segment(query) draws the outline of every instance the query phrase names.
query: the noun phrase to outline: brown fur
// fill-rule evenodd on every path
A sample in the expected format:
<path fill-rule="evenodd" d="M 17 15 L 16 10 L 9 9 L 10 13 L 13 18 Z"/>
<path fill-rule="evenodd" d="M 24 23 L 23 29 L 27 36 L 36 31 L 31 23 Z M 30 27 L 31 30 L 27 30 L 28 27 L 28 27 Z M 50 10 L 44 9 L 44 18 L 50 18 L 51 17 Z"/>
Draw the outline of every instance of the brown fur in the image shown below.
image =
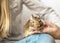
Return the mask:
<path fill-rule="evenodd" d="M 24 35 L 27 36 L 31 35 L 31 33 L 35 30 L 39 31 L 43 28 L 42 27 L 43 24 L 39 15 L 35 14 L 36 15 L 32 15 L 31 17 L 25 25 L 24 28 Z"/>

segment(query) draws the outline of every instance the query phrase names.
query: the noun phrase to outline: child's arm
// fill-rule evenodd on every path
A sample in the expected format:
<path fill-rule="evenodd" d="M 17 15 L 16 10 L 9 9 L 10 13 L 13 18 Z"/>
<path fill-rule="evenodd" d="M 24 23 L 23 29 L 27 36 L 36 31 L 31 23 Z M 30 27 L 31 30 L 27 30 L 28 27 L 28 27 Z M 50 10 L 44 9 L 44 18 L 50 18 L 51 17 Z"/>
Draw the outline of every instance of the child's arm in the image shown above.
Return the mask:
<path fill-rule="evenodd" d="M 47 33 L 51 35 L 56 39 L 60 39 L 60 27 L 57 26 L 49 21 L 45 21 L 45 22 L 44 26 L 45 24 L 43 31 L 45 33 Z"/>

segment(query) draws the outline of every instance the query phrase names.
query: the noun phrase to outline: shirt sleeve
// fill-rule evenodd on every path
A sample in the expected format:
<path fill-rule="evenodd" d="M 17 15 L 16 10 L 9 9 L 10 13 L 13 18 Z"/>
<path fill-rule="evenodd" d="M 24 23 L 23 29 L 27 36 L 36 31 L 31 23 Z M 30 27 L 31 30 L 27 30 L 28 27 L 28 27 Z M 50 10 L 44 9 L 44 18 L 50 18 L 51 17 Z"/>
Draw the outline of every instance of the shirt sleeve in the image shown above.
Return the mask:
<path fill-rule="evenodd" d="M 55 12 L 56 11 L 52 9 L 53 11 L 51 13 L 51 10 L 49 14 L 49 12 L 45 15 L 44 19 L 45 17 L 45 20 L 47 20 L 53 23 L 59 27 L 60 27 L 60 16 Z"/>
<path fill-rule="evenodd" d="M 44 5 L 41 1 L 35 0 L 23 0 L 23 3 L 31 10 L 38 12 L 40 12 L 48 8 L 48 7 Z"/>

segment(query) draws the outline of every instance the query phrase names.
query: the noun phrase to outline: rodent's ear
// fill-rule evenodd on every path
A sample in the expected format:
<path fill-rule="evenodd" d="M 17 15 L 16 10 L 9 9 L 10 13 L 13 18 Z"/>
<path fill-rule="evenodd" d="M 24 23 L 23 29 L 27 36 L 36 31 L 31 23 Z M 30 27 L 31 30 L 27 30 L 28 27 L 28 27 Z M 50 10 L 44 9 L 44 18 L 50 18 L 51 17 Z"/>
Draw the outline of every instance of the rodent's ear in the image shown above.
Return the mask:
<path fill-rule="evenodd" d="M 33 17 L 34 17 L 33 13 L 32 16 Z"/>

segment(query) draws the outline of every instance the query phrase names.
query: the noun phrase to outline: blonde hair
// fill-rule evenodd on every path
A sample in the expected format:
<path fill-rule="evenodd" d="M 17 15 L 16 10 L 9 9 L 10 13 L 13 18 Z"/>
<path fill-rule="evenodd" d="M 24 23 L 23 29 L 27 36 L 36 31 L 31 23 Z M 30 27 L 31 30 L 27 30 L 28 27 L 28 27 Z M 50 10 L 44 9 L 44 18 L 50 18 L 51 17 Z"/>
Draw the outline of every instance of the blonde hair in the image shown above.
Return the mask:
<path fill-rule="evenodd" d="M 0 39 L 2 39 L 6 37 L 7 37 L 7 36 L 9 32 L 9 24 L 10 20 L 9 22 L 10 16 L 8 3 L 8 0 L 1 0 L 0 3 Z"/>

